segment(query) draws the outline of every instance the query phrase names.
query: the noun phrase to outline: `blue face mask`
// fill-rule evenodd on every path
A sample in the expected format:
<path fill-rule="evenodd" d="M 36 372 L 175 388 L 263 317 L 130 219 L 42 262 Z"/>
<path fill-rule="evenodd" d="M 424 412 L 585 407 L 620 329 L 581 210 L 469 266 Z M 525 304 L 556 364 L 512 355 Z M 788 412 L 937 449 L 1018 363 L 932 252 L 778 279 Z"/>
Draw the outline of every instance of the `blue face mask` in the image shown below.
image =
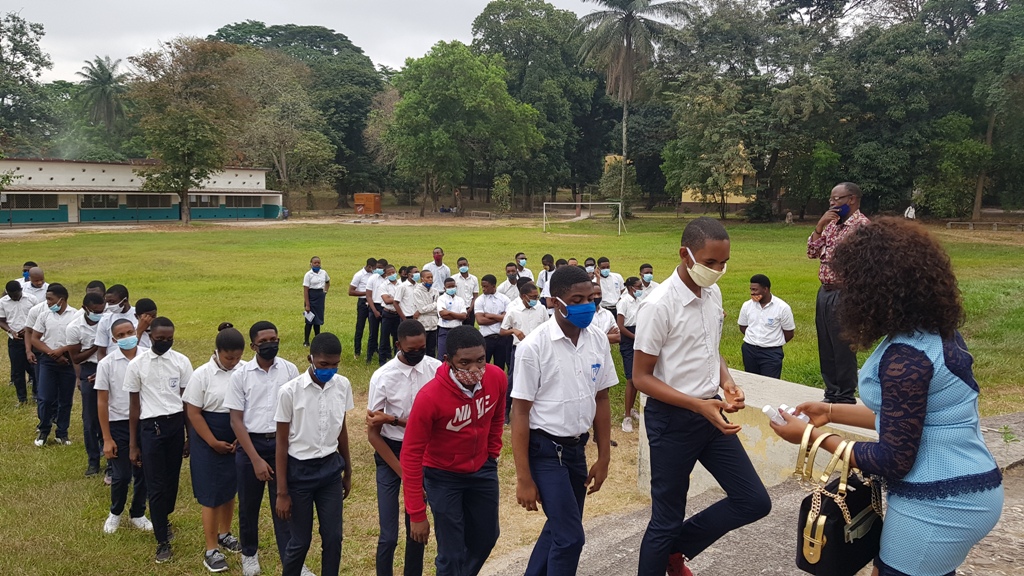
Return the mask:
<path fill-rule="evenodd" d="M 433 285 L 433 283 L 424 282 L 423 285 L 425 288 L 430 289 Z"/>
<path fill-rule="evenodd" d="M 634 291 L 634 298 L 639 300 L 642 296 L 645 290 L 639 289 Z"/>
<path fill-rule="evenodd" d="M 643 275 L 643 281 L 649 284 L 652 280 L 653 282 L 653 274 L 649 273 L 647 273 Z"/>
<path fill-rule="evenodd" d="M 87 316 L 90 322 L 98 322 L 102 319 L 103 315 L 102 314 L 98 314 L 91 312 L 87 312 Z"/>
<path fill-rule="evenodd" d="M 325 384 L 328 382 L 337 374 L 338 370 L 337 368 L 333 368 L 319 369 L 314 368 L 314 374 L 317 380 L 321 383 Z"/>
<path fill-rule="evenodd" d="M 518 261 L 520 266 L 523 267 L 525 267 L 527 263 L 527 259 L 523 258 Z"/>
<path fill-rule="evenodd" d="M 601 268 L 600 273 L 601 276 L 606 278 L 610 276 L 610 269 L 602 269 Z"/>
<path fill-rule="evenodd" d="M 28 271 L 23 271 L 23 276 L 24 280 L 28 281 L 30 279 L 30 275 Z"/>
<path fill-rule="evenodd" d="M 49 306 L 49 308 L 52 312 L 57 313 L 60 311 L 60 306 L 59 304 L 56 304 Z"/>
<path fill-rule="evenodd" d="M 447 295 L 454 296 L 457 292 L 457 288 L 452 287 L 454 288 L 447 288 L 445 291 Z"/>
<path fill-rule="evenodd" d="M 321 267 L 317 266 L 310 267 L 314 273 L 318 273 L 321 269 Z"/>
<path fill-rule="evenodd" d="M 459 272 L 463 274 L 465 274 L 469 272 L 469 267 L 467 266 L 460 266 L 459 268 Z"/>
<path fill-rule="evenodd" d="M 139 340 L 137 336 L 133 335 L 128 337 L 117 340 L 117 344 L 120 349 L 125 350 L 129 350 L 135 348 L 138 344 Z"/>
<path fill-rule="evenodd" d="M 390 275 L 386 278 L 390 281 L 393 282 L 397 281 L 398 277 L 398 275 L 397 274 L 393 274 L 391 275 Z"/>
<path fill-rule="evenodd" d="M 559 298 L 558 301 L 565 305 L 567 311 L 563 315 L 569 322 L 578 328 L 585 329 L 590 325 L 596 312 L 596 308 L 595 304 L 590 302 L 579 304 L 569 305 Z"/>
<path fill-rule="evenodd" d="M 374 272 L 374 274 L 381 276 L 383 276 L 384 272 L 384 270 L 382 269 L 375 269 Z"/>
<path fill-rule="evenodd" d="M 531 308 L 535 307 L 538 303 L 540 301 L 536 300 L 530 300 L 527 302 L 529 307 Z"/>
<path fill-rule="evenodd" d="M 412 276 L 412 280 L 415 282 L 419 282 L 420 280 L 420 273 L 414 273 Z"/>
<path fill-rule="evenodd" d="M 838 213 L 841 218 L 845 218 L 849 215 L 850 211 L 850 207 L 847 203 L 838 208 Z"/>

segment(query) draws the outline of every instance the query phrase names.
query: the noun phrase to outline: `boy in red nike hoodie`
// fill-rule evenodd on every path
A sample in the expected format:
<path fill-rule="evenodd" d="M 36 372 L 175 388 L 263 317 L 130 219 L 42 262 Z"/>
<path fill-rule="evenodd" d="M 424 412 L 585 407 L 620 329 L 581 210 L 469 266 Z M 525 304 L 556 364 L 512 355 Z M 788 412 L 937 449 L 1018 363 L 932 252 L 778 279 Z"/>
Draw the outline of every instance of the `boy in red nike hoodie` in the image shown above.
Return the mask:
<path fill-rule="evenodd" d="M 479 573 L 499 536 L 497 458 L 501 451 L 507 378 L 500 368 L 486 363 L 486 344 L 482 335 L 472 326 L 460 326 L 448 332 L 444 360 L 435 377 L 423 387 L 416 397 L 407 423 L 401 459 L 405 505 L 410 518 L 412 539 L 424 544 L 428 541 L 430 528 L 424 500 L 424 488 L 434 519 L 437 541 L 436 576 L 473 576 Z"/>

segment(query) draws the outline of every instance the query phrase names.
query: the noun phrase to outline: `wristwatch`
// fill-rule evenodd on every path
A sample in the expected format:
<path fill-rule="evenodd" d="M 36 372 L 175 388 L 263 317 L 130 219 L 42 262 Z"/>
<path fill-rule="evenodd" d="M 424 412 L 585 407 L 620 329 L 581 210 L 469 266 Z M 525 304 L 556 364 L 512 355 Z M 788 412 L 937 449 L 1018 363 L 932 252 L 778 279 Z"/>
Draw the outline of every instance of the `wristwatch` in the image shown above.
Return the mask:
<path fill-rule="evenodd" d="M 397 426 L 399 422 L 399 418 L 396 416 L 394 416 L 391 424 L 394 426 Z"/>

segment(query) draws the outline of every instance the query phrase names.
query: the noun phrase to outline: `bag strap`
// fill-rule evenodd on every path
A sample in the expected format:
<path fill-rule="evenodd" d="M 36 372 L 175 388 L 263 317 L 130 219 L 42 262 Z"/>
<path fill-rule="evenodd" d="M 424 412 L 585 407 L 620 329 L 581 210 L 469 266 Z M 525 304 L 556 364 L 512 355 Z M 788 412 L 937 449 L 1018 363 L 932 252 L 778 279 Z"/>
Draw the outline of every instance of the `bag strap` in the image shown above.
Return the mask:
<path fill-rule="evenodd" d="M 808 423 L 803 433 L 797 459 L 796 467 L 793 476 L 802 477 L 810 447 L 810 437 L 814 427 L 812 424 Z"/>
<path fill-rule="evenodd" d="M 843 465 L 838 488 L 837 494 L 844 496 L 846 495 L 851 466 L 850 461 L 852 457 L 853 448 L 856 443 L 855 441 L 850 441 L 846 443 L 845 447 L 842 451 L 842 457 Z M 841 451 L 837 450 L 837 454 Z"/>
<path fill-rule="evenodd" d="M 803 473 L 803 478 L 808 481 L 812 481 L 813 477 L 813 470 L 816 454 L 822 443 L 829 437 L 838 435 L 831 433 L 823 433 L 816 439 L 809 450 Z M 831 467 L 834 471 L 834 466 Z"/>
<path fill-rule="evenodd" d="M 822 485 L 826 484 L 831 476 L 836 470 L 842 460 L 842 456 L 848 443 L 847 441 L 842 440 L 834 452 L 828 464 L 825 468 L 820 478 L 820 481 Z"/>

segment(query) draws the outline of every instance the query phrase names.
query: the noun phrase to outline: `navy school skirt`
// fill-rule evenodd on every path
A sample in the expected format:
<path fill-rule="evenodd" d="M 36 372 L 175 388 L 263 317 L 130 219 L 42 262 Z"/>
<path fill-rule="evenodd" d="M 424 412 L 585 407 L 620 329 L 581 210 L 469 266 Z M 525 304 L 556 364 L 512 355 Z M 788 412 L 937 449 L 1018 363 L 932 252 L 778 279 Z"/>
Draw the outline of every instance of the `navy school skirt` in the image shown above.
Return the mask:
<path fill-rule="evenodd" d="M 321 289 L 309 289 L 308 294 L 310 305 L 310 311 L 315 316 L 312 322 L 307 321 L 306 324 L 317 325 L 323 325 L 325 316 L 325 292 Z"/>
<path fill-rule="evenodd" d="M 196 500 L 204 507 L 217 507 L 235 498 L 237 488 L 235 453 L 219 454 L 212 448 L 197 434 L 192 434 L 190 461 L 192 487 Z M 202 414 L 214 437 L 220 440 L 231 443 L 235 441 L 236 437 L 230 425 L 230 413 L 218 413 L 203 411 Z"/>

